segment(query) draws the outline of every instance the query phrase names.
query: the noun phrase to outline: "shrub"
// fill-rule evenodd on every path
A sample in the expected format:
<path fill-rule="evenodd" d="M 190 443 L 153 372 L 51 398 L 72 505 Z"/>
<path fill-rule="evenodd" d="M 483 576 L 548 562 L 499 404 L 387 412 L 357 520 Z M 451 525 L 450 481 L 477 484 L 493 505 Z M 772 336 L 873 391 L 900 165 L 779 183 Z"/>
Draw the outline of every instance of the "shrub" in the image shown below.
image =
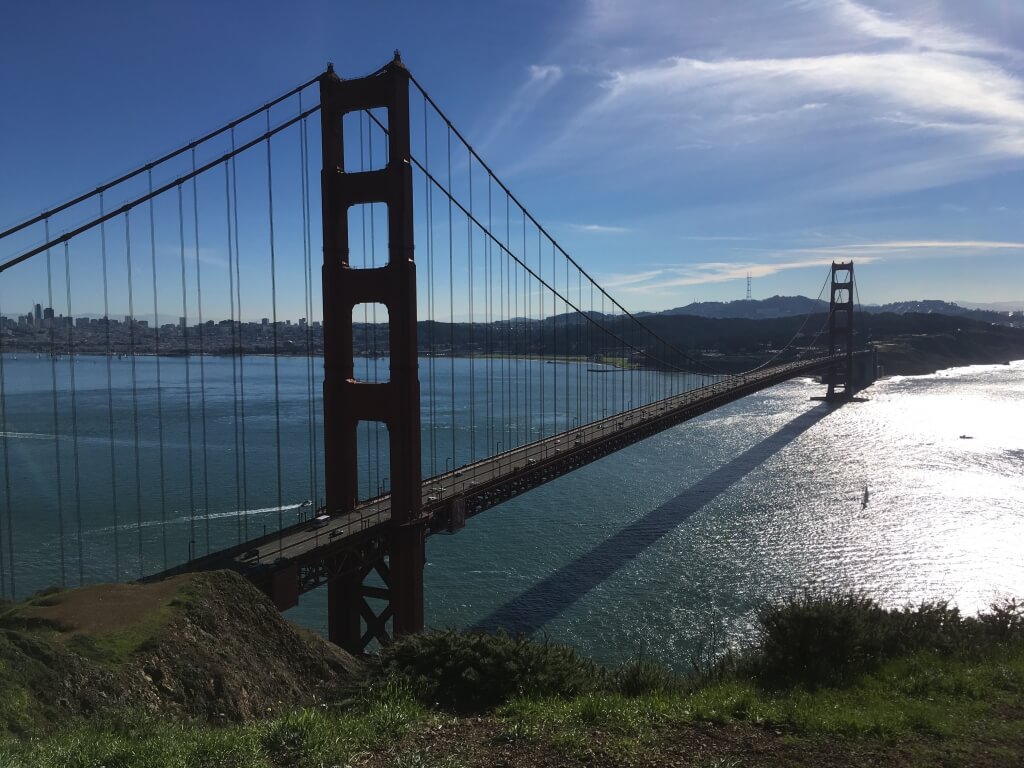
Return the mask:
<path fill-rule="evenodd" d="M 811 688 L 844 683 L 877 665 L 884 649 L 884 611 L 869 597 L 860 592 L 816 594 L 806 591 L 776 603 L 763 604 L 755 610 L 761 629 L 761 639 L 754 663 L 759 680 L 770 687 L 781 687 L 802 684 Z"/>
<path fill-rule="evenodd" d="M 920 651 L 929 651 L 947 656 L 966 657 L 988 653 L 995 645 L 1024 641 L 1024 604 L 1012 599 L 993 605 L 990 612 L 974 617 L 964 617 L 946 601 L 926 602 L 896 610 L 885 610 L 863 592 L 832 592 L 806 590 L 796 595 L 757 607 L 756 615 L 761 628 L 760 644 L 746 662 L 744 671 L 751 672 L 763 686 L 774 688 L 801 685 L 810 688 L 847 685 L 886 661 Z"/>
<path fill-rule="evenodd" d="M 978 620 L 992 638 L 1005 642 L 1024 642 L 1024 600 L 1009 598 L 992 604 L 989 613 L 979 614 Z"/>
<path fill-rule="evenodd" d="M 383 674 L 404 678 L 422 703 L 460 713 L 479 712 L 493 708 L 517 696 L 574 696 L 600 687 L 605 675 L 601 669 L 569 648 L 500 633 L 493 635 L 447 631 L 402 637 L 380 651 L 378 658 Z"/>

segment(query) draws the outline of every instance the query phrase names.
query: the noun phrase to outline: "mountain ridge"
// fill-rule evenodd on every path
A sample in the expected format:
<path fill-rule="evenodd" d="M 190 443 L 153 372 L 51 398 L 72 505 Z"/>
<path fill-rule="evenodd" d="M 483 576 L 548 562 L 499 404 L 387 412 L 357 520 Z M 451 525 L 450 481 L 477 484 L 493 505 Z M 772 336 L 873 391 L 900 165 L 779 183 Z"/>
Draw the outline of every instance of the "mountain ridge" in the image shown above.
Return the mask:
<path fill-rule="evenodd" d="M 828 312 L 829 303 L 825 301 L 799 296 L 783 296 L 777 295 L 763 299 L 743 299 L 726 302 L 696 302 L 683 306 L 656 312 L 635 313 L 642 317 L 687 315 L 712 319 L 747 319 L 751 320 L 799 316 L 815 312 Z M 916 314 L 939 314 L 1013 326 L 1024 324 L 1024 311 L 978 309 L 961 306 L 953 302 L 935 299 L 896 301 L 881 305 L 860 305 L 859 310 L 870 313 Z"/>

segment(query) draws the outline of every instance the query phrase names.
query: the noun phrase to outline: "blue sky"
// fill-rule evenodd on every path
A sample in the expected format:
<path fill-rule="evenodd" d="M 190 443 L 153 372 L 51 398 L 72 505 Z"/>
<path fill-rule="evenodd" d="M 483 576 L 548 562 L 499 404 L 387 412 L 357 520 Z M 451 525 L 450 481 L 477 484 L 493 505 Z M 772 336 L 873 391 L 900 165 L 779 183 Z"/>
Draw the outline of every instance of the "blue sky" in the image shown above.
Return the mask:
<path fill-rule="evenodd" d="M 344 77 L 371 72 L 400 48 L 405 62 L 492 167 L 568 251 L 631 309 L 661 309 L 698 301 L 743 298 L 749 271 L 755 296 L 817 293 L 830 260 L 855 258 L 862 300 L 875 303 L 917 298 L 1024 303 L 1024 4 L 1017 0 L 858 2 L 851 0 L 689 0 L 584 0 L 560 3 L 291 2 L 6 3 L 0 13 L 0 225 L 13 223 L 171 149 L 319 73 L 330 60 Z"/>

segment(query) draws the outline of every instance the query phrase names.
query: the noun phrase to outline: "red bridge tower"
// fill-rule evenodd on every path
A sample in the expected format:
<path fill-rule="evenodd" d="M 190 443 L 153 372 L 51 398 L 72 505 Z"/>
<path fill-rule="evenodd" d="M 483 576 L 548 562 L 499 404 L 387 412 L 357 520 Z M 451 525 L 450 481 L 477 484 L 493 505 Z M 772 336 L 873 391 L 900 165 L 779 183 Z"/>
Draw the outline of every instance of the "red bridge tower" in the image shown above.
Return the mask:
<path fill-rule="evenodd" d="M 413 255 L 413 208 L 409 124 L 409 74 L 396 52 L 395 60 L 368 77 L 340 80 L 330 67 L 320 80 L 322 133 L 323 297 L 325 355 L 324 406 L 326 503 L 329 515 L 352 513 L 358 499 L 357 428 L 360 421 L 383 422 L 390 434 L 391 530 L 382 548 L 349 567 L 339 561 L 328 582 L 328 623 L 330 639 L 350 651 L 361 652 L 374 639 L 386 644 L 393 635 L 417 632 L 423 628 L 424 521 L 421 511 L 420 397 L 417 352 L 416 270 Z M 360 303 L 380 303 L 388 307 L 390 343 L 390 379 L 384 383 L 364 383 L 355 378 L 353 339 L 353 309 Z M 345 170 L 343 118 L 346 113 L 372 109 L 387 109 L 388 163 L 379 170 L 352 172 Z M 350 263 L 349 207 L 380 202 L 387 205 L 389 260 L 383 267 L 357 269 Z M 384 587 L 364 583 L 374 570 Z M 385 607 L 378 614 L 366 598 L 383 601 Z"/>

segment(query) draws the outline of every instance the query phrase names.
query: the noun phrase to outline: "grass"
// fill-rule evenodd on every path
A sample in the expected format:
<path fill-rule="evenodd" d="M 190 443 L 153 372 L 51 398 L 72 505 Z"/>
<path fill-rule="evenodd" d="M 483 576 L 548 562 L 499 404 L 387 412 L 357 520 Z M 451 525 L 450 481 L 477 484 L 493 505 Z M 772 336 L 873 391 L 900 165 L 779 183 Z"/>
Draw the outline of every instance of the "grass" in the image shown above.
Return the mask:
<path fill-rule="evenodd" d="M 962 617 L 957 610 L 941 603 L 886 611 L 862 594 L 802 594 L 758 610 L 763 635 L 759 646 L 744 656 L 729 658 L 702 678 L 681 679 L 646 661 L 626 665 L 605 680 L 602 690 L 575 697 L 520 697 L 509 702 L 498 711 L 509 734 L 526 734 L 535 742 L 546 742 L 556 751 L 577 743 L 580 759 L 591 747 L 589 736 L 597 730 L 609 738 L 613 753 L 635 754 L 675 728 L 699 724 L 746 725 L 801 738 L 876 741 L 906 739 L 945 740 L 951 747 L 986 739 L 990 746 L 1008 740 L 1008 750 L 1019 758 L 1021 722 L 1005 719 L 998 713 L 1019 711 L 1024 703 L 1024 606 L 1011 600 L 978 617 Z"/>
<path fill-rule="evenodd" d="M 924 651 L 887 663 L 848 687 L 791 688 L 779 691 L 768 690 L 751 680 L 735 679 L 697 687 L 689 691 L 656 691 L 629 697 L 617 692 L 593 693 L 574 698 L 522 698 L 511 701 L 498 711 L 507 739 L 546 744 L 556 751 L 570 750 L 573 757 L 583 758 L 591 748 L 595 731 L 604 735 L 608 752 L 622 756 L 655 750 L 660 739 L 680 728 L 702 724 L 750 726 L 803 739 L 837 738 L 849 743 L 910 739 L 941 740 L 950 746 L 979 739 L 995 742 L 1020 733 L 1020 723 L 1003 723 L 992 715 L 1000 707 L 1019 706 L 1024 699 L 1024 652 L 1016 648 L 983 660 L 952 660 Z"/>
<path fill-rule="evenodd" d="M 380 754 L 371 764 L 383 768 L 458 768 L 472 740 L 472 765 L 500 761 L 510 755 L 547 755 L 545 763 L 664 762 L 666 749 L 702 729 L 717 728 L 720 741 L 739 728 L 743 733 L 720 754 L 691 753 L 700 738 L 686 745 L 693 765 L 744 766 L 751 741 L 798 755 L 817 749 L 809 764 L 830 765 L 833 752 L 853 754 L 858 765 L 866 750 L 893 764 L 959 764 L 1000 765 L 1022 760 L 1024 742 L 1024 605 L 1010 601 L 979 617 L 964 617 L 944 603 L 885 611 L 864 594 L 803 594 L 758 609 L 762 635 L 757 647 L 685 678 L 643 658 L 608 671 L 563 647 L 504 636 L 439 633 L 401 639 L 380 653 L 375 672 L 345 705 L 298 710 L 263 722 L 221 727 L 132 716 L 81 723 L 47 735 L 0 743 L 0 767 L 89 766 L 162 768 L 196 766 L 279 768 L 344 765 Z M 15 719 L 20 705 L 18 691 L 5 691 L 0 703 Z M 453 735 L 438 748 L 423 747 L 448 723 Z"/>
<path fill-rule="evenodd" d="M 147 613 L 139 622 L 119 630 L 92 635 L 80 634 L 71 634 L 67 641 L 77 652 L 96 661 L 112 663 L 121 663 L 128 659 L 131 654 L 144 649 L 155 640 L 161 629 L 169 622 L 176 608 L 168 604 Z"/>
<path fill-rule="evenodd" d="M 43 634 L 49 642 L 65 642 L 73 651 L 94 661 L 116 664 L 124 662 L 130 655 L 144 648 L 156 638 L 160 631 L 191 596 L 187 584 L 165 600 L 154 603 L 149 609 L 133 615 L 132 620 L 116 628 L 102 631 L 83 631 L 73 624 L 67 626 L 59 619 L 51 619 L 47 612 L 38 609 L 59 608 L 67 601 L 93 600 L 86 609 L 96 611 L 105 611 L 105 604 L 93 596 L 105 587 L 101 586 L 67 592 L 55 586 L 37 592 L 21 604 L 7 604 L 7 611 L 0 611 L 0 629 Z"/>
<path fill-rule="evenodd" d="M 345 710 L 333 708 L 300 709 L 273 720 L 225 727 L 183 722 L 175 722 L 127 713 L 70 728 L 48 736 L 0 743 L 0 768 L 93 768 L 97 766 L 124 768 L 271 768 L 286 766 L 297 768 L 348 764 L 355 755 L 401 738 L 411 727 L 429 717 L 427 711 L 401 686 L 390 684 L 375 687 L 370 697 L 358 700 Z"/>

